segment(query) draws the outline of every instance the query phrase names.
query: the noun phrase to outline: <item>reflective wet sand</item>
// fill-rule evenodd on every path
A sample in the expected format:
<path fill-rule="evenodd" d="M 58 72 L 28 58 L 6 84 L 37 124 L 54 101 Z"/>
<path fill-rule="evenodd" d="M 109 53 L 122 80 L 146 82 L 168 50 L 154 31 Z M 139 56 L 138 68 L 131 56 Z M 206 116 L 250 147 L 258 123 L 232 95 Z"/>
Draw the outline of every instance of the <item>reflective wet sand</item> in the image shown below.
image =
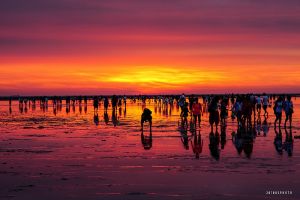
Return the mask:
<path fill-rule="evenodd" d="M 144 105 L 140 102 L 134 103 L 128 101 L 126 111 L 124 106 L 118 110 L 117 116 L 112 117 L 111 106 L 108 112 L 109 120 L 106 124 L 102 105 L 96 116 L 90 101 L 86 107 L 78 104 L 67 113 L 65 105 L 60 109 L 54 111 L 50 102 L 47 110 L 41 110 L 38 103 L 34 110 L 30 105 L 20 113 L 18 102 L 14 102 L 10 110 L 6 101 L 0 102 L 0 153 L 1 157 L 0 166 L 0 199 L 7 199 L 183 199 L 300 199 L 297 189 L 300 185 L 300 150 L 299 146 L 300 140 L 293 137 L 300 134 L 299 128 L 300 112 L 300 101 L 293 98 L 295 106 L 294 119 L 292 129 L 281 129 L 283 147 L 288 146 L 293 147 L 291 155 L 283 148 L 282 153 L 277 152 L 274 143 L 276 133 L 273 126 L 274 118 L 272 108 L 268 108 L 270 115 L 266 120 L 263 116 L 256 118 L 255 129 L 257 134 L 252 143 L 239 152 L 231 136 L 237 133 L 237 124 L 228 117 L 226 129 L 219 128 L 219 144 L 211 149 L 210 134 L 210 128 L 208 124 L 208 113 L 203 113 L 200 131 L 203 142 L 203 148 L 198 160 L 193 151 L 195 134 L 190 131 L 185 134 L 178 125 L 179 117 L 179 108 L 175 105 L 167 108 L 147 101 L 146 106 L 151 109 L 153 114 L 152 142 L 149 146 L 149 133 L 147 124 L 142 139 L 140 128 L 140 116 Z M 293 195 L 265 195 L 268 190 L 276 190 L 292 191 Z M 290 138 L 292 132 L 292 144 Z"/>

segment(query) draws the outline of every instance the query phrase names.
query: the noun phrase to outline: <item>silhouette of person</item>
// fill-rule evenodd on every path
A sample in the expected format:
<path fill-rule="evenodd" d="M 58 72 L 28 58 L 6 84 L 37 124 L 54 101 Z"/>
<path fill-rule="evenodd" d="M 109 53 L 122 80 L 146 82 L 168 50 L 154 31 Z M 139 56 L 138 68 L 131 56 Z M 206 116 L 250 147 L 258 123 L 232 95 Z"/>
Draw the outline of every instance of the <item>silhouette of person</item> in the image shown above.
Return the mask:
<path fill-rule="evenodd" d="M 269 97 L 264 93 L 263 92 L 263 97 L 262 98 L 263 104 L 264 116 L 267 117 L 268 117 L 268 113 L 267 109 L 269 104 Z"/>
<path fill-rule="evenodd" d="M 152 129 L 152 111 L 150 109 L 146 108 L 145 107 L 141 116 L 141 130 L 143 130 L 143 127 L 145 122 L 149 122 L 150 128 L 150 133 Z"/>
<path fill-rule="evenodd" d="M 218 97 L 214 97 L 209 105 L 208 111 L 209 113 L 209 121 L 211 128 L 211 132 L 213 132 L 213 125 L 215 124 L 216 129 L 216 133 L 218 129 L 218 125 L 220 120 L 218 104 L 219 99 Z"/>
<path fill-rule="evenodd" d="M 9 113 L 12 114 L 12 98 L 10 96 L 9 101 Z"/>
<path fill-rule="evenodd" d="M 68 114 L 70 111 L 70 107 L 68 106 L 66 106 L 66 113 Z"/>
<path fill-rule="evenodd" d="M 187 129 L 188 125 L 188 119 L 187 119 L 189 111 L 188 108 L 188 103 L 186 103 L 182 106 L 181 111 L 181 115 L 180 113 L 181 119 L 181 120 L 186 127 Z"/>
<path fill-rule="evenodd" d="M 221 108 L 220 106 L 221 113 L 220 111 L 221 124 L 225 124 L 226 123 L 226 119 L 228 116 L 228 108 L 227 110 L 228 103 L 228 99 L 225 97 L 223 97 L 221 101 Z"/>
<path fill-rule="evenodd" d="M 112 102 L 112 106 L 113 112 L 116 112 L 116 108 L 118 101 L 118 99 L 116 95 L 113 95 L 111 101 Z"/>
<path fill-rule="evenodd" d="M 287 100 L 284 103 L 284 109 L 286 117 L 284 127 L 286 127 L 286 124 L 289 120 L 289 127 L 291 127 L 292 121 L 292 116 L 294 112 L 293 102 L 291 100 L 291 96 L 287 96 Z"/>
<path fill-rule="evenodd" d="M 98 112 L 99 101 L 98 97 L 94 97 L 93 104 L 94 108 L 94 112 Z"/>
<path fill-rule="evenodd" d="M 109 101 L 108 97 L 105 97 L 104 100 L 104 111 L 107 112 L 109 105 Z"/>
<path fill-rule="evenodd" d="M 198 98 L 197 98 L 193 101 L 193 105 L 191 106 L 192 110 L 191 108 L 193 116 L 195 125 L 196 125 L 198 121 L 198 123 L 199 129 L 200 127 L 201 119 L 202 109 L 202 105 L 198 102 Z"/>
<path fill-rule="evenodd" d="M 276 117 L 274 124 L 274 125 L 276 129 L 277 120 L 279 124 L 279 127 L 281 127 L 282 113 L 284 101 L 283 103 L 283 98 L 281 95 L 275 102 L 274 109 L 273 107 L 274 113 Z"/>

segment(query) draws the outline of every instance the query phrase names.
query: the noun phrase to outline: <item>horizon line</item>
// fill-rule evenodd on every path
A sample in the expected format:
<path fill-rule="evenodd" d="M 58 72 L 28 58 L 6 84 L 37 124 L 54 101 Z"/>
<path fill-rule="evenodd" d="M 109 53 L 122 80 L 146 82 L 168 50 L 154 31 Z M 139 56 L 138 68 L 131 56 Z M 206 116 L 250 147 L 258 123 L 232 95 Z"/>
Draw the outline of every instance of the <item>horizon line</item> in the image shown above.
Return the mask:
<path fill-rule="evenodd" d="M 191 95 L 198 96 L 216 96 L 221 95 L 219 96 L 226 95 L 245 95 L 249 94 L 260 95 L 266 94 L 267 95 L 290 95 L 294 97 L 296 97 L 300 96 L 300 93 L 293 93 L 287 92 L 289 93 L 279 92 L 275 93 L 265 92 L 255 92 L 257 93 L 251 92 L 227 93 L 186 93 L 182 92 L 184 93 L 180 93 L 160 94 L 103 94 L 83 95 L 35 95 L 8 95 L 0 96 L 0 100 L 3 100 L 9 98 L 23 98 L 30 97 L 28 98 L 41 97 L 110 97 L 114 95 L 119 96 L 133 97 L 144 96 L 179 96 L 183 94 L 186 96 L 193 96 Z"/>

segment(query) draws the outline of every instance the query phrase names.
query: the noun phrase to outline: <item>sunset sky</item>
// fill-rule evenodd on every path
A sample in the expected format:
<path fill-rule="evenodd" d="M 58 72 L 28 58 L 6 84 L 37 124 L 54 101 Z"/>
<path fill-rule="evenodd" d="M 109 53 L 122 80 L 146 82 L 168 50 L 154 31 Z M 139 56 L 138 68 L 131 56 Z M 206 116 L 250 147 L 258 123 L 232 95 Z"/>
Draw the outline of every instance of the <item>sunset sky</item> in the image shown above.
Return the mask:
<path fill-rule="evenodd" d="M 300 0 L 137 0 L 2 0 L 0 8 L 0 95 L 36 95 L 109 94 L 182 93 L 264 92 L 300 92 Z"/>

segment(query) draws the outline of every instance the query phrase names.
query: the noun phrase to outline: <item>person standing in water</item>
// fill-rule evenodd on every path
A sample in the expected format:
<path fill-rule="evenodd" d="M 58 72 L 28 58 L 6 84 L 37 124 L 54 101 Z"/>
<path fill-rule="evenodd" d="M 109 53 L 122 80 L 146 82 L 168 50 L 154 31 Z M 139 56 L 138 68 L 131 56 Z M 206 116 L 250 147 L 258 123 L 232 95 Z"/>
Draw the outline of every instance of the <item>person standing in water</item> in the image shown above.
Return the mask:
<path fill-rule="evenodd" d="M 221 101 L 221 104 L 220 108 L 221 112 L 220 111 L 221 124 L 224 125 L 226 124 L 226 119 L 228 115 L 227 104 L 228 106 L 228 101 L 227 97 L 223 97 Z"/>
<path fill-rule="evenodd" d="M 211 132 L 213 132 L 213 125 L 215 124 L 216 129 L 216 133 L 218 129 L 219 120 L 220 122 L 219 108 L 218 101 L 219 103 L 219 98 L 217 97 L 213 97 L 213 99 L 212 99 L 210 104 L 209 105 L 208 109 L 209 115 L 209 121 L 211 128 Z"/>
<path fill-rule="evenodd" d="M 109 106 L 109 101 L 108 97 L 105 97 L 104 100 L 104 112 L 106 112 L 106 114 Z"/>
<path fill-rule="evenodd" d="M 178 101 L 178 102 L 179 107 L 180 105 L 181 111 L 185 105 L 186 101 L 186 96 L 185 98 L 184 92 L 180 97 Z"/>
<path fill-rule="evenodd" d="M 257 96 L 256 99 L 256 105 L 258 116 L 260 116 L 261 112 L 261 105 L 262 101 L 260 96 Z"/>
<path fill-rule="evenodd" d="M 202 105 L 198 102 L 198 98 L 196 98 L 192 106 L 192 112 L 194 120 L 195 125 L 196 125 L 198 120 L 198 125 L 200 129 L 201 118 L 202 110 Z"/>
<path fill-rule="evenodd" d="M 111 100 L 113 112 L 116 112 L 117 102 L 118 104 L 118 99 L 116 95 L 113 95 Z"/>
<path fill-rule="evenodd" d="M 141 131 L 143 131 L 144 124 L 145 122 L 149 122 L 150 130 L 151 133 L 152 131 L 152 111 L 150 109 L 146 108 L 145 107 L 141 116 Z"/>
<path fill-rule="evenodd" d="M 193 108 L 194 103 L 196 100 L 196 99 L 192 93 L 191 97 L 190 95 L 188 99 L 189 99 L 189 110 L 192 111 L 192 106 Z M 193 113 L 191 111 L 190 115 L 191 113 L 191 117 Z"/>
<path fill-rule="evenodd" d="M 283 98 L 281 95 L 275 102 L 275 104 L 273 108 L 274 112 L 274 113 L 276 117 L 274 124 L 275 129 L 276 128 L 276 124 L 278 120 L 279 126 L 280 127 L 281 127 L 282 113 L 284 101 L 283 103 Z"/>
<path fill-rule="evenodd" d="M 294 111 L 293 108 L 294 110 L 293 106 L 293 102 L 291 100 L 291 96 L 287 96 L 287 100 L 284 103 L 284 109 L 286 117 L 284 127 L 286 127 L 286 124 L 288 120 L 289 122 L 289 127 L 291 128 L 292 119 L 292 115 Z"/>
<path fill-rule="evenodd" d="M 12 97 L 10 97 L 9 100 L 9 112 L 11 115 L 12 111 Z"/>
<path fill-rule="evenodd" d="M 188 121 L 187 118 L 189 113 L 188 104 L 189 103 L 185 103 L 182 108 L 181 114 L 180 114 L 183 127 L 184 127 L 185 124 L 187 129 L 188 125 Z"/>
<path fill-rule="evenodd" d="M 267 109 L 269 104 L 269 100 L 268 96 L 264 93 L 262 98 L 264 99 L 262 99 L 263 103 L 264 116 L 267 116 L 268 118 L 268 114 Z"/>
<path fill-rule="evenodd" d="M 98 97 L 94 97 L 93 101 L 94 111 L 94 112 L 98 112 L 99 101 Z"/>

